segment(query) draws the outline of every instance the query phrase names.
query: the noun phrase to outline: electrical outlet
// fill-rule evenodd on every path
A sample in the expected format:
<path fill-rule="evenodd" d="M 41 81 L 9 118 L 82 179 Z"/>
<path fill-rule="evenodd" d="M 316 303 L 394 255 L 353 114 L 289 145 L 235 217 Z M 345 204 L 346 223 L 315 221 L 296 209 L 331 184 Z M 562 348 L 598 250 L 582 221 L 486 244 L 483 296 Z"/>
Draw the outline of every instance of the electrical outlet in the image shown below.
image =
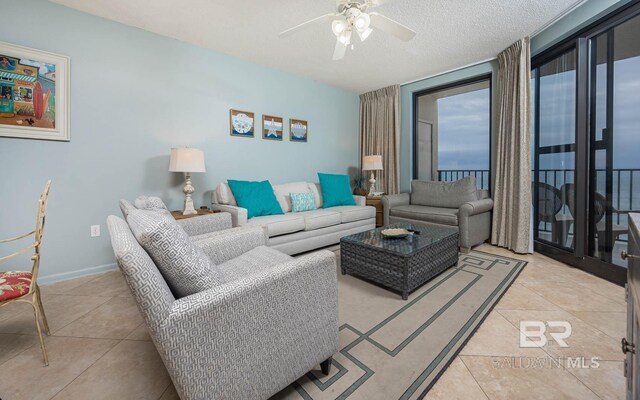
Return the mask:
<path fill-rule="evenodd" d="M 91 237 L 99 237 L 100 235 L 100 225 L 93 225 L 90 227 L 90 231 Z"/>

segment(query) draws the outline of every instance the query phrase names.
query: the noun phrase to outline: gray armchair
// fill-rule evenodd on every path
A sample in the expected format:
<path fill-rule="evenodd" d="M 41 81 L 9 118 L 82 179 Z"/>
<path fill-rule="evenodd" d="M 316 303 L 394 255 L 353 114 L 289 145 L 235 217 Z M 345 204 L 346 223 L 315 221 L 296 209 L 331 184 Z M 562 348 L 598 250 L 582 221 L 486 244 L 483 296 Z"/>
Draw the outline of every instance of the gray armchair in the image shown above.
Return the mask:
<path fill-rule="evenodd" d="M 222 282 L 208 289 L 180 298 L 175 295 L 154 261 L 136 239 L 127 222 L 115 216 L 109 216 L 107 222 L 117 262 L 137 303 L 151 336 L 182 400 L 205 399 L 265 399 L 278 392 L 318 365 L 328 375 L 332 356 L 338 350 L 338 317 L 336 263 L 333 252 L 323 251 L 295 258 L 265 246 L 266 237 L 261 227 L 249 227 L 224 230 L 192 242 L 203 251 L 223 278 Z M 204 235 L 205 225 L 209 224 L 209 229 L 216 229 L 219 219 L 192 218 L 199 221 L 198 236 Z"/>
<path fill-rule="evenodd" d="M 468 252 L 472 246 L 482 243 L 490 237 L 491 231 L 491 211 L 493 207 L 493 200 L 489 198 L 489 191 L 476 189 L 475 177 L 467 177 L 461 180 L 453 182 L 443 182 L 413 181 L 411 193 L 403 193 L 395 195 L 390 195 L 382 197 L 384 221 L 385 225 L 398 222 L 432 223 L 459 227 L 459 245 L 462 252 Z"/>

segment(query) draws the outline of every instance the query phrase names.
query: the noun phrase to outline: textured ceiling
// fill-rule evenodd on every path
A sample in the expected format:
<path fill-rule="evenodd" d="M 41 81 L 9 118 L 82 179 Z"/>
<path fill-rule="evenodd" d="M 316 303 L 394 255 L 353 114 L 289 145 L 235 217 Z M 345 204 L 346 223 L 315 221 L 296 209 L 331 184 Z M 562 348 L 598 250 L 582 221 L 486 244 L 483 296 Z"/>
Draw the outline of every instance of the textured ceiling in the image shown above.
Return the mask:
<path fill-rule="evenodd" d="M 394 84 L 406 82 L 493 57 L 516 40 L 532 33 L 576 4 L 577 0 L 396 0 L 377 7 L 376 11 L 409 26 L 418 33 L 410 42 L 404 42 L 376 30 L 364 44 L 355 39 L 355 50 L 348 50 L 345 58 L 339 61 L 332 61 L 335 38 L 328 23 L 316 25 L 291 37 L 278 38 L 279 32 L 312 18 L 335 11 L 335 0 L 50 0 L 56 3 L 207 48 L 359 93 Z"/>

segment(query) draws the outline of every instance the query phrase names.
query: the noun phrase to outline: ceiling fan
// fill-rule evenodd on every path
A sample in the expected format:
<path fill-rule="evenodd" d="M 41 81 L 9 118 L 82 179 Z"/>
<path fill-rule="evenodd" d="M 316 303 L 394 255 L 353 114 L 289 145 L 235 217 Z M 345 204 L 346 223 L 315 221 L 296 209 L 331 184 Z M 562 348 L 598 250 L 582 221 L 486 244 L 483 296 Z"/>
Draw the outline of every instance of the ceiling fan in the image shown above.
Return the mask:
<path fill-rule="evenodd" d="M 353 48 L 351 41 L 352 35 L 355 31 L 361 42 L 365 41 L 373 31 L 374 28 L 396 37 L 404 41 L 409 41 L 415 36 L 416 32 L 405 26 L 387 17 L 376 12 L 369 12 L 370 9 L 380 5 L 381 0 L 337 0 L 337 12 L 324 15 L 313 19 L 281 32 L 278 36 L 285 37 L 294 34 L 318 22 L 332 21 L 331 24 L 332 30 L 337 39 L 333 56 L 333 60 L 339 60 L 343 58 L 349 45 Z"/>

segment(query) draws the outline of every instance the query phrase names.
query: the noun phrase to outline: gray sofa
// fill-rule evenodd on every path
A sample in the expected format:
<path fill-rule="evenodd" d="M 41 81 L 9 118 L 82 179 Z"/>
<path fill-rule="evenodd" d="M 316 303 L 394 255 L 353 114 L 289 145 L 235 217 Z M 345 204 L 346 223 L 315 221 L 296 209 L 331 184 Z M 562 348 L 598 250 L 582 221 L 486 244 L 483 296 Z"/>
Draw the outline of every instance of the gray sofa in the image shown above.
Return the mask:
<path fill-rule="evenodd" d="M 212 209 L 231 213 L 234 227 L 243 226 L 261 226 L 266 229 L 268 240 L 267 245 L 285 253 L 292 255 L 332 245 L 339 243 L 341 237 L 374 229 L 376 211 L 374 207 L 366 206 L 366 199 L 362 196 L 354 196 L 356 205 L 350 206 L 339 206 L 327 208 L 322 207 L 323 201 L 320 188 L 317 183 L 305 182 L 287 183 L 273 186 L 274 193 L 284 213 L 283 215 L 272 215 L 247 218 L 247 209 L 238 206 L 232 192 L 227 183 L 223 182 L 218 185 L 212 195 Z M 315 194 L 316 210 L 293 213 L 290 195 L 292 193 L 309 192 Z"/>
<path fill-rule="evenodd" d="M 471 176 L 454 182 L 424 181 L 412 181 L 411 192 L 385 196 L 382 199 L 385 225 L 398 222 L 433 223 L 443 225 L 459 227 L 459 244 L 461 252 L 468 252 L 472 246 L 480 244 L 489 238 L 491 233 L 491 211 L 493 207 L 493 202 L 487 190 L 477 190 L 475 177 Z"/>
<path fill-rule="evenodd" d="M 168 371 L 181 399 L 266 399 L 278 392 L 320 364 L 323 372 L 328 375 L 332 356 L 338 350 L 338 317 L 336 263 L 333 252 L 321 251 L 295 258 L 265 246 L 267 238 L 262 227 L 231 228 L 231 215 L 224 213 L 183 220 L 178 225 L 165 210 L 146 208 L 142 212 L 127 202 L 120 203 L 128 222 L 115 216 L 108 216 L 107 224 L 117 262 L 136 301 L 155 345 Z M 189 273 L 198 265 L 177 262 L 166 266 L 167 259 L 181 255 L 185 247 L 196 249 L 185 256 L 198 256 L 216 271 L 218 284 L 183 297 L 175 293 L 178 284 L 172 274 Z M 160 227 L 161 231 L 147 229 L 146 236 L 139 234 L 143 223 Z"/>

